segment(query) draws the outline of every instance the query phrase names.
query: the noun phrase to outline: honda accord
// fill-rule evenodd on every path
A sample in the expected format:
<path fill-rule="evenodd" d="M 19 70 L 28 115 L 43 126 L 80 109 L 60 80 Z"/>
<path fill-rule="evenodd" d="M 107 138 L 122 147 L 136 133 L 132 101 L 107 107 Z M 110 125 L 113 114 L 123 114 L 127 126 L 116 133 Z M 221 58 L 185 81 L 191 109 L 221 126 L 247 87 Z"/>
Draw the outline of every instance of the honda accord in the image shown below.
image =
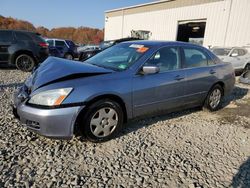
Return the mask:
<path fill-rule="evenodd" d="M 231 92 L 234 86 L 235 81 L 234 70 L 231 64 L 224 63 L 218 59 L 218 57 L 205 48 L 193 44 L 178 42 L 152 41 L 130 41 L 113 46 L 99 53 L 85 62 L 84 63 L 51 57 L 41 64 L 25 82 L 25 84 L 18 90 L 14 96 L 13 112 L 20 120 L 23 124 L 33 131 L 47 137 L 58 138 L 71 138 L 78 129 L 90 140 L 96 142 L 106 141 L 114 137 L 128 120 L 138 117 L 155 114 L 162 112 L 168 112 L 173 110 L 201 106 L 210 111 L 214 111 L 219 109 L 223 97 Z"/>

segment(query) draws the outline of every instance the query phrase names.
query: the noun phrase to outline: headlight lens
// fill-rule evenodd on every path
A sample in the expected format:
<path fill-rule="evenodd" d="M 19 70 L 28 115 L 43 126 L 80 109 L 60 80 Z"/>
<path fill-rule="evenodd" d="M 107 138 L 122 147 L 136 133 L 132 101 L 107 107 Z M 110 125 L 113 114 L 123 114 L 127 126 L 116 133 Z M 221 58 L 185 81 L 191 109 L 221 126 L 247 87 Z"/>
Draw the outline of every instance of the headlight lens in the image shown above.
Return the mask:
<path fill-rule="evenodd" d="M 31 97 L 31 98 L 28 102 L 28 103 L 33 104 L 45 106 L 57 106 L 61 104 L 64 100 L 70 93 L 73 89 L 74 88 L 61 88 L 63 89 L 58 89 L 46 91 L 39 93 Z"/>

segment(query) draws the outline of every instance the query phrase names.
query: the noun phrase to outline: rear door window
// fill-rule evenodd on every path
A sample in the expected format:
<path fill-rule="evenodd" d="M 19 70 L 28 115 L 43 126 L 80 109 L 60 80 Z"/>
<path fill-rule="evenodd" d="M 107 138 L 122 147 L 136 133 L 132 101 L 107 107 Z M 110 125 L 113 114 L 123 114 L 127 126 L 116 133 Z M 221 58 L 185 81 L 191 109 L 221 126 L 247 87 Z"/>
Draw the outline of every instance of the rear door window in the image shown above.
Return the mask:
<path fill-rule="evenodd" d="M 66 47 L 66 45 L 64 41 L 60 41 L 56 40 L 55 42 L 55 46 L 60 47 Z"/>
<path fill-rule="evenodd" d="M 199 67 L 203 67 L 208 66 L 208 58 L 207 56 L 202 50 L 194 48 L 190 48 L 186 47 L 187 48 L 183 48 L 184 53 L 185 65 L 186 68 Z"/>
<path fill-rule="evenodd" d="M 0 42 L 12 42 L 13 40 L 13 36 L 11 31 L 0 31 Z"/>

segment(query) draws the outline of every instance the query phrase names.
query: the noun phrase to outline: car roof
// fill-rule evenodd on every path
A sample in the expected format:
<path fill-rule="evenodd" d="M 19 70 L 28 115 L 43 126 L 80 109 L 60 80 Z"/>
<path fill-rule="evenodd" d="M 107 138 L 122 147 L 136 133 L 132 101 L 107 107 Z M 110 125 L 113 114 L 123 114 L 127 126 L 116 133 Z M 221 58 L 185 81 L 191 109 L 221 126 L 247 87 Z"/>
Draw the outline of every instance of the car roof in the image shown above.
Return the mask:
<path fill-rule="evenodd" d="M 194 47 L 205 48 L 199 45 L 194 44 L 185 42 L 173 41 L 161 41 L 145 40 L 137 40 L 135 41 L 129 41 L 123 42 L 121 43 L 132 44 L 136 44 L 148 46 L 166 46 L 176 45 L 183 46 Z"/>
<path fill-rule="evenodd" d="M 224 47 L 216 46 L 211 49 L 236 49 L 234 48 L 241 49 L 247 49 L 244 47 L 239 47 L 235 46 L 231 47 Z"/>
<path fill-rule="evenodd" d="M 40 33 L 32 31 L 25 30 L 21 30 L 9 29 L 0 29 L 0 31 L 5 31 L 16 32 L 20 32 L 29 33 L 36 34 L 40 35 Z"/>
<path fill-rule="evenodd" d="M 64 39 L 52 38 L 45 38 L 45 40 L 56 40 L 67 41 Z"/>

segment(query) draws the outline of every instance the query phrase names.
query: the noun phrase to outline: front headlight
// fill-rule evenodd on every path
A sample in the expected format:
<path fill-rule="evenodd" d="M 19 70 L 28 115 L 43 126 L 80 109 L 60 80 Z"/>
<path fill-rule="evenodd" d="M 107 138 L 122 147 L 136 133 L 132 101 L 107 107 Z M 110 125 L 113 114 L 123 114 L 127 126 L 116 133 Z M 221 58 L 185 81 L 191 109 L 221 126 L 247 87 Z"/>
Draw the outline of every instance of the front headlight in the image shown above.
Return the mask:
<path fill-rule="evenodd" d="M 70 93 L 73 89 L 74 88 L 61 88 L 63 89 L 58 89 L 45 91 L 37 94 L 31 97 L 31 98 L 28 102 L 28 103 L 33 104 L 45 106 L 57 106 L 61 104 L 64 100 Z"/>

